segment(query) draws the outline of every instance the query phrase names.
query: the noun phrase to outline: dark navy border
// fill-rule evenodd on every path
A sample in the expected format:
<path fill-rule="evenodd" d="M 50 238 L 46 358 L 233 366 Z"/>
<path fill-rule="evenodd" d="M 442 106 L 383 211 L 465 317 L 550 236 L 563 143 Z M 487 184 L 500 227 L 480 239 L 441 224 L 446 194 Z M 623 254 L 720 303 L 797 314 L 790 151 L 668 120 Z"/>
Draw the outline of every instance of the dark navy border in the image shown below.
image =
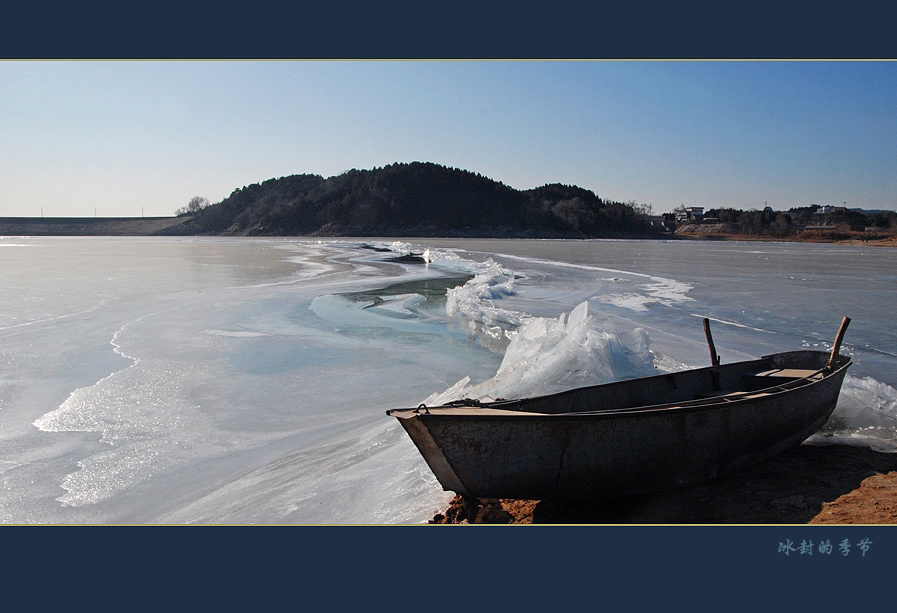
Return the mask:
<path fill-rule="evenodd" d="M 897 568 L 897 528 L 886 526 L 473 526 L 257 527 L 3 526 L 3 569 L 10 595 L 21 594 L 30 603 L 136 604 L 144 608 L 211 608 L 219 603 L 238 609 L 333 607 L 404 608 L 510 606 L 595 608 L 690 605 L 703 608 L 763 606 L 802 609 L 820 604 L 871 607 L 882 598 L 885 570 Z M 704 59 L 897 59 L 890 21 L 872 10 L 839 15 L 802 14 L 757 6 L 684 8 L 678 5 L 658 8 L 641 5 L 629 13 L 594 3 L 590 8 L 554 3 L 498 10 L 455 3 L 316 7 L 288 9 L 256 3 L 237 8 L 148 5 L 89 8 L 79 5 L 10 10 L 0 42 L 0 59 Z M 850 554 L 798 553 L 801 542 L 840 542 L 851 543 Z M 872 541 L 864 557 L 856 543 Z"/>
<path fill-rule="evenodd" d="M 228 610 L 306 609 L 319 606 L 341 610 L 353 606 L 367 610 L 445 607 L 467 609 L 498 605 L 552 611 L 572 607 L 600 610 L 643 610 L 647 606 L 708 610 L 770 606 L 780 610 L 843 606 L 868 607 L 891 598 L 887 590 L 897 558 L 897 528 L 888 526 L 119 526 L 3 527 L 5 580 L 11 594 L 26 594 L 30 603 L 50 604 L 52 600 L 137 605 L 148 611 L 176 603 L 179 610 L 210 609 L 226 604 Z M 827 541 L 833 546 L 828 554 L 819 547 Z"/>
<path fill-rule="evenodd" d="M 848 8 L 762 4 L 737 5 L 664 3 L 609 6 L 605 3 L 562 2 L 532 4 L 391 2 L 387 3 L 259 3 L 230 5 L 148 4 L 131 7 L 75 4 L 9 8 L 0 40 L 0 58 L 13 59 L 447 59 L 756 59 L 897 59 L 897 44 L 882 5 L 865 8 L 855 3 Z"/>

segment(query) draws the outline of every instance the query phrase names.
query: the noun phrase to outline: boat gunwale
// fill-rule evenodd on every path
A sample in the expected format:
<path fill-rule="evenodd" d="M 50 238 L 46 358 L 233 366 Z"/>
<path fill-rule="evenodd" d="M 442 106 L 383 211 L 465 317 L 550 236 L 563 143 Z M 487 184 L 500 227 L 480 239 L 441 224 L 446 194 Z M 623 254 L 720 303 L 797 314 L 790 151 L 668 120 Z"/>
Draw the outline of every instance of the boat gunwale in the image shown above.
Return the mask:
<path fill-rule="evenodd" d="M 629 407 L 562 413 L 528 412 L 521 410 L 505 409 L 501 407 L 525 402 L 528 398 L 478 403 L 436 406 L 387 410 L 388 416 L 409 418 L 418 417 L 426 421 L 462 419 L 469 420 L 556 420 L 569 418 L 575 420 L 632 417 L 707 410 L 717 410 L 722 407 L 740 407 L 744 405 L 768 401 L 802 391 L 806 388 L 825 382 L 848 368 L 853 363 L 849 356 L 840 355 L 837 365 L 834 369 L 823 366 L 802 377 L 756 390 L 740 390 L 729 396 L 724 394 L 707 398 Z M 658 377 L 674 376 L 680 373 L 711 372 L 724 368 L 768 359 L 779 354 L 764 355 L 758 360 L 748 360 L 720 366 L 712 366 L 608 382 L 544 395 L 537 398 L 560 397 L 584 390 Z M 453 409 L 466 409 L 470 411 L 463 414 L 449 412 Z M 489 413 L 489 409 L 501 410 L 501 414 Z M 476 409 L 487 409 L 480 413 Z M 402 416 L 401 412 L 412 414 Z"/>

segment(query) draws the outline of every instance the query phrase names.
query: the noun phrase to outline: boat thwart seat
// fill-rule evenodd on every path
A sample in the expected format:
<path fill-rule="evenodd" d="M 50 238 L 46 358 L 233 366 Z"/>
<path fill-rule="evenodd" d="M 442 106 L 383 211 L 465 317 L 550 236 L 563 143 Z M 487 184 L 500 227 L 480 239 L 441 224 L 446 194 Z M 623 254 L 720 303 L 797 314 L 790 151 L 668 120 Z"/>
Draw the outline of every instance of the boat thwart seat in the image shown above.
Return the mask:
<path fill-rule="evenodd" d="M 773 379 L 783 378 L 794 379 L 809 377 L 820 373 L 820 370 L 806 369 L 784 368 L 776 368 L 772 369 L 752 374 L 753 375 L 745 375 L 756 378 L 763 377 Z"/>
<path fill-rule="evenodd" d="M 815 380 L 823 378 L 825 374 L 820 370 L 791 368 L 775 368 L 767 370 L 743 375 L 746 388 L 750 390 L 756 390 L 784 385 L 802 379 Z"/>

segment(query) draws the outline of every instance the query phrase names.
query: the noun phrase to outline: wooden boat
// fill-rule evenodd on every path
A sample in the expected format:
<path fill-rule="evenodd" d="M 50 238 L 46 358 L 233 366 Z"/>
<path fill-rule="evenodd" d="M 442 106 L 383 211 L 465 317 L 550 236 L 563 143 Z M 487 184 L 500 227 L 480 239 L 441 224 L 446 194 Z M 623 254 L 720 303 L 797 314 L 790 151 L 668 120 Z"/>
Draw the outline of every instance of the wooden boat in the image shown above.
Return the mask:
<path fill-rule="evenodd" d="M 444 489 L 472 498 L 556 499 L 614 497 L 649 493 L 710 481 L 768 459 L 798 445 L 822 427 L 834 410 L 851 359 L 838 353 L 849 318 L 844 318 L 831 353 L 803 350 L 770 354 L 759 359 L 719 365 L 707 319 L 704 323 L 713 363 L 709 367 L 579 388 L 544 396 L 491 402 L 459 401 L 442 406 L 393 409 L 386 412 L 400 421 Z"/>

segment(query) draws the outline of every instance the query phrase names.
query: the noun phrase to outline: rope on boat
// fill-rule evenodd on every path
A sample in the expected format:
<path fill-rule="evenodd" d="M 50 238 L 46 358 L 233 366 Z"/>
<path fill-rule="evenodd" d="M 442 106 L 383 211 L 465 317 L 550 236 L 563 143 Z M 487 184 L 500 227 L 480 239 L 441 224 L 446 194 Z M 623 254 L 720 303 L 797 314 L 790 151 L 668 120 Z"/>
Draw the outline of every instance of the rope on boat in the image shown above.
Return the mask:
<path fill-rule="evenodd" d="M 476 399 L 466 398 L 448 402 L 443 406 L 465 406 L 482 407 L 483 405 L 481 401 Z M 428 414 L 430 413 L 429 409 L 425 403 L 420 403 L 413 412 L 418 414 L 423 410 Z"/>
<path fill-rule="evenodd" d="M 447 402 L 445 406 L 470 406 L 479 407 L 483 405 L 480 400 L 468 398 Z"/>

